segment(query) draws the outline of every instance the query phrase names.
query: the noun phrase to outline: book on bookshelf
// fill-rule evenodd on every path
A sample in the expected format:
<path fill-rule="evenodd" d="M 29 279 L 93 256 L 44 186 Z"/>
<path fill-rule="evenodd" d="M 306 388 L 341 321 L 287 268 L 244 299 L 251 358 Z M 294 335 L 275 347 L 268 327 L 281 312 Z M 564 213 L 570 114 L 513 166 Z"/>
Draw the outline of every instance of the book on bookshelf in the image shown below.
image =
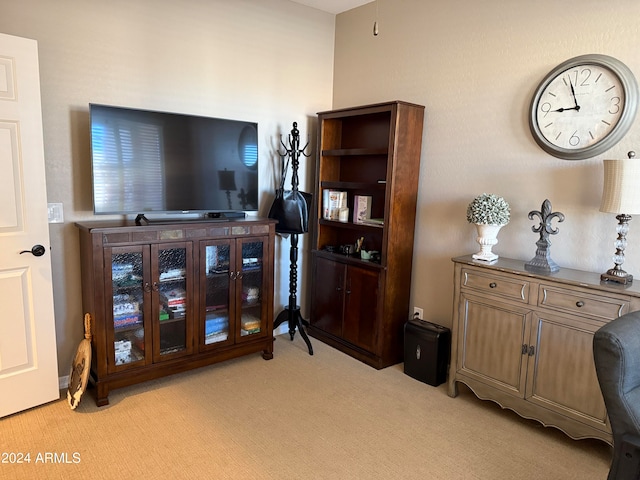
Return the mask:
<path fill-rule="evenodd" d="M 343 191 L 327 190 L 323 190 L 323 218 L 330 220 L 339 220 L 340 213 L 341 209 L 345 209 L 347 206 L 347 192 Z"/>
<path fill-rule="evenodd" d="M 372 196 L 356 195 L 354 196 L 354 200 L 353 223 L 363 223 L 363 221 L 369 219 L 371 216 L 371 208 Z"/>

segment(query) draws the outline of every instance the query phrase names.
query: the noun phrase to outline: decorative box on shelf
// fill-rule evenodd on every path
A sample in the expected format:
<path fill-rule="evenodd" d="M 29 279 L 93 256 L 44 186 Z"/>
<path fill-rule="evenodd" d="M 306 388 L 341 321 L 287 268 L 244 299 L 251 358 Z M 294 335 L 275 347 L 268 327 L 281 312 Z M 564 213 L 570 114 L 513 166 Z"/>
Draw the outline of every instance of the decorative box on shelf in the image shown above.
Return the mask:
<path fill-rule="evenodd" d="M 371 212 L 372 196 L 364 195 L 354 195 L 354 204 L 353 223 L 363 223 L 371 218 Z"/>

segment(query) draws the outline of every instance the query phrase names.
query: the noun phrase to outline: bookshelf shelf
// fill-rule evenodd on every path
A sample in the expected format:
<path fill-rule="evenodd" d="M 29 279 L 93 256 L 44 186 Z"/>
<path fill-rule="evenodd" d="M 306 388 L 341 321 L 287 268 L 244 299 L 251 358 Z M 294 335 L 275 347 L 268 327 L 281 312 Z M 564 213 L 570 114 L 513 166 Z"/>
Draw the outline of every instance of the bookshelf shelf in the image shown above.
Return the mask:
<path fill-rule="evenodd" d="M 322 155 L 326 157 L 333 156 L 341 156 L 345 157 L 350 156 L 377 155 L 388 155 L 388 148 L 350 148 L 348 149 L 330 149 L 322 151 Z"/>
<path fill-rule="evenodd" d="M 323 189 L 348 190 L 361 190 L 365 191 L 372 190 L 379 190 L 383 191 L 386 187 L 386 181 L 382 182 L 369 183 L 365 182 L 351 182 L 329 181 L 320 182 Z"/>

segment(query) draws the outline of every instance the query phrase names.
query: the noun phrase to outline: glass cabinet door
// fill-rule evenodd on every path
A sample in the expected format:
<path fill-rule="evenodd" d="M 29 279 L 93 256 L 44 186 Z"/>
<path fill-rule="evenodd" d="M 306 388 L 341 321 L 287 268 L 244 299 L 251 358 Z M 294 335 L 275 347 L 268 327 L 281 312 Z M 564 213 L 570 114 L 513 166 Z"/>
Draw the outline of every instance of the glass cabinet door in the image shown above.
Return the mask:
<path fill-rule="evenodd" d="M 107 282 L 111 284 L 111 289 L 107 288 L 107 292 L 112 291 L 112 297 L 107 299 L 107 304 L 111 303 L 111 321 L 107 320 L 107 332 L 109 343 L 107 347 L 109 351 L 109 370 L 116 371 L 131 365 L 145 363 L 148 344 L 144 307 L 150 295 L 149 289 L 145 287 L 145 250 L 141 247 L 126 247 L 108 250 L 107 257 Z M 113 354 L 110 352 L 113 345 Z"/>
<path fill-rule="evenodd" d="M 201 255 L 205 260 L 205 269 L 201 276 L 201 300 L 204 304 L 199 311 L 204 312 L 204 323 L 200 322 L 201 326 L 200 337 L 202 346 L 218 346 L 224 344 L 233 343 L 233 332 L 230 328 L 230 321 L 233 317 L 230 301 L 232 288 L 232 278 L 234 274 L 231 262 L 232 258 L 231 242 L 227 239 L 215 242 L 208 242 L 201 248 Z"/>
<path fill-rule="evenodd" d="M 265 239 L 247 239 L 241 240 L 241 262 L 237 265 L 239 272 L 236 285 L 239 290 L 240 296 L 239 304 L 241 308 L 240 321 L 240 337 L 262 336 L 266 334 L 264 325 L 262 321 L 264 317 L 263 312 L 264 305 L 263 300 L 264 272 L 263 267 L 265 263 L 264 256 L 266 252 Z"/>
<path fill-rule="evenodd" d="M 152 245 L 152 272 L 153 282 L 151 288 L 153 293 L 152 298 L 152 312 L 154 323 L 154 361 L 165 360 L 171 357 L 180 356 L 191 352 L 192 346 L 191 322 L 190 321 L 193 305 L 190 293 L 189 281 L 192 264 L 191 244 L 182 244 Z"/>

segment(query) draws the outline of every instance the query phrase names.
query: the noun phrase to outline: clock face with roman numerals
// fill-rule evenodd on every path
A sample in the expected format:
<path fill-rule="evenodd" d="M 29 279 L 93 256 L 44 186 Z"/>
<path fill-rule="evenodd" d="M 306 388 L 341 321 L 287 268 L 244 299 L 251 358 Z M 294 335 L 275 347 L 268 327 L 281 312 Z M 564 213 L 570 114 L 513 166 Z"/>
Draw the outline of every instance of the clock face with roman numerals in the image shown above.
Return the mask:
<path fill-rule="evenodd" d="M 548 153 L 557 157 L 570 160 L 590 158 L 606 151 L 618 142 L 629 129 L 635 117 L 638 99 L 638 87 L 632 72 L 623 64 L 614 58 L 602 55 L 584 55 L 569 60 L 556 67 L 546 76 L 536 90 L 531 104 L 529 121 L 532 134 L 540 147 Z"/>

